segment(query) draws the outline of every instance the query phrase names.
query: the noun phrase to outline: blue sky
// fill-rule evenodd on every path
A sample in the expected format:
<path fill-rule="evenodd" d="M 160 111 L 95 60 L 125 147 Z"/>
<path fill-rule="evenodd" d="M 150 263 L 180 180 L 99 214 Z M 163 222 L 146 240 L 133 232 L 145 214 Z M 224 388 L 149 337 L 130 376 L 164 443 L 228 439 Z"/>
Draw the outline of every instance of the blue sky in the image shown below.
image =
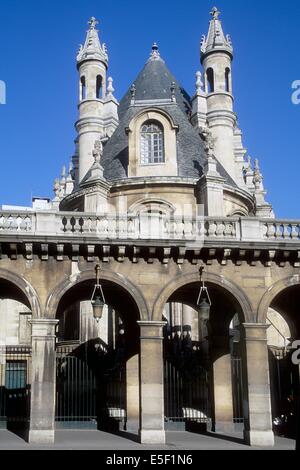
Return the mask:
<path fill-rule="evenodd" d="M 7 105 L 0 105 L 0 146 L 1 170 L 0 204 L 29 205 L 32 196 L 52 196 L 53 181 L 73 154 L 75 133 L 74 126 L 77 116 L 78 81 L 75 59 L 79 43 L 84 41 L 88 18 L 94 15 L 100 19 L 101 40 L 107 44 L 110 58 L 109 74 L 113 77 L 116 97 L 121 98 L 147 60 L 153 40 L 158 42 L 161 54 L 168 66 L 191 95 L 194 91 L 195 73 L 199 68 L 199 46 L 201 35 L 207 33 L 210 12 L 215 2 L 204 0 L 166 0 L 159 2 L 143 2 L 136 0 L 101 0 L 1 0 L 0 21 L 0 80 L 5 81 L 7 88 Z M 299 139 L 300 106 L 293 105 L 291 99 L 293 80 L 300 80 L 299 42 L 300 6 L 299 0 L 288 0 L 283 3 L 270 0 L 245 2 L 230 0 L 219 0 L 216 5 L 221 11 L 224 30 L 231 35 L 235 51 L 233 78 L 235 107 L 244 136 L 244 143 L 253 159 L 259 157 L 269 200 L 273 205 L 278 218 L 300 218 L 299 187 L 300 164 Z"/>

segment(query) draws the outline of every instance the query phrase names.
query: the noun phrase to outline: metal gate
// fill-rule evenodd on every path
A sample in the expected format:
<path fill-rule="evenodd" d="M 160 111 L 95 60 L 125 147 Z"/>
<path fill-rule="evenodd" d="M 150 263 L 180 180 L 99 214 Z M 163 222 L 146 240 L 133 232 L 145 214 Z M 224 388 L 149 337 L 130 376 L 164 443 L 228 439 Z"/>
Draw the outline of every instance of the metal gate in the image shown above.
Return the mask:
<path fill-rule="evenodd" d="M 242 364 L 242 359 L 237 357 L 231 357 L 232 375 L 232 384 L 233 406 L 233 422 L 236 424 L 244 424 L 243 399 L 243 387 Z"/>
<path fill-rule="evenodd" d="M 202 366 L 197 366 L 191 371 L 185 371 L 181 370 L 169 361 L 165 361 L 164 368 L 165 420 L 167 422 L 191 422 L 206 423 L 210 421 L 210 408 L 209 399 L 208 376 L 207 372 Z"/>
<path fill-rule="evenodd" d="M 171 339 L 165 337 L 164 352 L 164 397 L 165 417 L 166 427 L 172 427 L 172 423 L 208 423 L 211 419 L 210 398 L 208 372 L 201 364 L 197 344 L 191 340 L 190 336 L 176 335 Z"/>
<path fill-rule="evenodd" d="M 57 381 L 56 404 L 56 415 L 57 427 L 65 427 L 80 428 L 85 427 L 96 428 L 116 428 L 120 426 L 125 426 L 126 418 L 126 384 L 125 369 L 123 365 L 115 361 L 116 354 L 108 352 L 102 344 L 93 342 L 91 344 L 58 346 L 56 359 Z"/>
<path fill-rule="evenodd" d="M 30 417 L 30 386 L 28 382 L 31 351 L 31 347 L 5 346 L 0 349 L 0 428 L 11 428 L 18 427 L 27 428 Z"/>

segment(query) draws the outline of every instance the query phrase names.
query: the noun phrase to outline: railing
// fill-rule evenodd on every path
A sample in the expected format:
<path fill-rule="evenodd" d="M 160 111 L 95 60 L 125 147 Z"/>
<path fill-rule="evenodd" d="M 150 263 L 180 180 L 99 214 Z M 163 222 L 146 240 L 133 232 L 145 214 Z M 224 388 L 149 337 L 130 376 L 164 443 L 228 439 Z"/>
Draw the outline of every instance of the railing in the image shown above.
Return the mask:
<path fill-rule="evenodd" d="M 261 219 L 246 217 L 225 218 L 176 216 L 169 217 L 155 214 L 121 215 L 101 215 L 72 212 L 65 213 L 61 212 L 16 212 L 0 211 L 0 236 L 11 235 L 53 236 L 92 237 L 97 237 L 103 240 L 108 239 L 127 240 L 184 240 L 197 241 L 206 240 L 210 241 L 219 240 L 224 240 L 258 242 L 268 241 L 289 243 L 300 242 L 300 221 Z"/>

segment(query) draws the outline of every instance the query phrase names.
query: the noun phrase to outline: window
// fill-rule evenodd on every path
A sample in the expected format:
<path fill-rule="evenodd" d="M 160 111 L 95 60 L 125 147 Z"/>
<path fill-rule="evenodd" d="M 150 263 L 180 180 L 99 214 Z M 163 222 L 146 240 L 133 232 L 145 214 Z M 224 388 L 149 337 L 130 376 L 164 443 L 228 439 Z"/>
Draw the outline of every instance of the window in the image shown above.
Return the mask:
<path fill-rule="evenodd" d="M 80 84 L 81 82 L 81 94 L 80 98 L 81 100 L 85 100 L 86 98 L 86 81 L 84 76 L 82 76 L 81 79 Z"/>
<path fill-rule="evenodd" d="M 103 95 L 102 76 L 98 75 L 96 81 L 96 98 L 98 99 L 102 99 Z"/>
<path fill-rule="evenodd" d="M 225 91 L 227 92 L 231 92 L 230 81 L 230 69 L 228 68 L 226 68 L 225 73 Z"/>
<path fill-rule="evenodd" d="M 208 93 L 213 93 L 214 91 L 214 72 L 212 68 L 208 68 L 210 69 L 207 69 L 207 79 Z"/>
<path fill-rule="evenodd" d="M 144 165 L 163 163 L 164 161 L 164 138 L 163 129 L 161 125 L 157 122 L 153 121 L 147 121 L 141 128 L 141 164 Z"/>

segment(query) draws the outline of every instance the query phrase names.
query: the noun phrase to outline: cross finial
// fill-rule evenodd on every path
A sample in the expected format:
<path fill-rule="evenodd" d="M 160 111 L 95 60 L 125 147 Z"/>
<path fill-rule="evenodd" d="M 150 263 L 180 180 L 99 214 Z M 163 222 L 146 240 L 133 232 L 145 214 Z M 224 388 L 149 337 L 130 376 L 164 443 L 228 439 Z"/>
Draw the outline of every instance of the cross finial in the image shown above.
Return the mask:
<path fill-rule="evenodd" d="M 158 59 L 160 56 L 158 44 L 155 41 L 152 46 L 152 50 L 150 55 L 152 59 Z"/>
<path fill-rule="evenodd" d="M 218 19 L 220 15 L 220 11 L 215 7 L 214 6 L 211 12 L 211 15 L 214 20 L 217 20 Z"/>
<path fill-rule="evenodd" d="M 96 26 L 100 23 L 99 22 L 95 17 L 91 17 L 91 18 L 88 23 L 90 27 L 90 30 L 95 30 Z"/>

